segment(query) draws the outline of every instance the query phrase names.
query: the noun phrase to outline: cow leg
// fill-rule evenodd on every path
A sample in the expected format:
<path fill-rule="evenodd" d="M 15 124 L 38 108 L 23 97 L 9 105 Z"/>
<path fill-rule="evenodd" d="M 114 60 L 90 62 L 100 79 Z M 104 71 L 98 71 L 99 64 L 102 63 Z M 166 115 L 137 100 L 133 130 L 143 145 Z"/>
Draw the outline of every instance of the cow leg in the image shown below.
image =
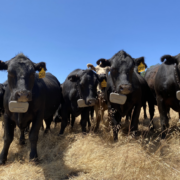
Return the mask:
<path fill-rule="evenodd" d="M 94 108 L 96 114 L 96 118 L 95 123 L 96 123 L 95 127 L 94 132 L 98 132 L 96 131 L 98 130 L 101 118 L 99 112 L 99 106 L 97 105 L 95 105 Z"/>
<path fill-rule="evenodd" d="M 70 116 L 70 112 L 69 114 L 66 109 L 62 107 L 62 114 L 61 127 L 59 134 L 59 135 L 63 134 L 66 127 L 68 123 L 68 120 Z"/>
<path fill-rule="evenodd" d="M 43 118 L 44 113 L 40 113 L 37 117 L 32 123 L 32 126 L 29 134 L 29 138 L 31 146 L 30 156 L 30 160 L 37 160 L 38 156 L 37 151 L 37 144 L 39 131 L 41 126 L 42 126 Z"/>
<path fill-rule="evenodd" d="M 140 106 L 139 104 L 135 106 L 132 117 L 131 126 L 131 131 L 137 131 L 138 129 L 139 117 L 141 109 L 141 104 Z"/>
<path fill-rule="evenodd" d="M 72 113 L 71 116 L 71 128 L 72 130 L 74 125 L 75 119 L 75 117 Z"/>
<path fill-rule="evenodd" d="M 147 102 L 143 103 L 144 116 L 144 119 L 147 119 L 146 108 L 146 103 Z"/>
<path fill-rule="evenodd" d="M 94 120 L 94 108 L 93 105 L 90 109 L 91 120 Z"/>
<path fill-rule="evenodd" d="M 118 111 L 117 110 L 112 118 L 111 116 L 111 123 L 113 130 L 113 135 L 114 141 L 117 141 L 118 139 L 118 134 L 120 127 L 121 117 Z"/>
<path fill-rule="evenodd" d="M 90 117 L 88 113 L 88 120 L 87 118 L 88 127 L 88 131 L 90 131 L 91 127 Z"/>
<path fill-rule="evenodd" d="M 44 126 L 42 121 L 41 131 L 42 130 L 43 132 L 44 128 Z"/>
<path fill-rule="evenodd" d="M 98 132 L 97 131 L 99 128 L 100 123 L 101 119 L 101 115 L 99 114 L 95 115 L 97 116 L 96 121 L 96 126 L 94 132 Z M 104 110 L 100 113 L 102 113 L 102 119 L 104 116 Z M 103 120 L 104 125 L 105 123 L 104 118 Z"/>
<path fill-rule="evenodd" d="M 14 136 L 14 133 L 15 123 L 9 119 L 7 115 L 4 115 L 4 143 L 3 148 L 0 155 L 0 165 L 4 164 L 7 159 L 8 152 L 10 145 L 13 140 Z"/>
<path fill-rule="evenodd" d="M 21 133 L 19 143 L 20 145 L 24 145 L 25 143 L 25 130 L 24 129 L 20 129 Z M 29 129 L 29 126 L 28 127 Z"/>
<path fill-rule="evenodd" d="M 53 120 L 53 116 L 52 116 L 47 119 L 46 120 L 45 118 L 46 128 L 44 132 L 45 134 L 49 132 L 50 131 L 50 127 L 51 123 Z M 43 124 L 42 122 L 42 124 L 41 127 Z"/>
<path fill-rule="evenodd" d="M 131 118 L 132 111 L 131 109 L 128 113 L 128 115 L 126 115 L 126 117 L 125 121 L 127 122 L 132 119 Z"/>
<path fill-rule="evenodd" d="M 89 108 L 84 108 L 81 114 L 81 120 L 80 124 L 81 122 L 82 132 L 86 132 L 86 125 L 89 118 Z"/>
<path fill-rule="evenodd" d="M 171 119 L 170 114 L 170 108 L 167 108 L 166 112 L 167 110 L 167 115 L 168 119 Z"/>
<path fill-rule="evenodd" d="M 163 140 L 166 136 L 166 133 L 164 132 L 166 128 L 170 127 L 169 126 L 169 120 L 167 114 L 167 112 L 168 114 L 167 109 L 162 98 L 158 97 L 157 98 L 157 102 L 160 115 L 161 128 L 162 132 L 162 138 Z"/>
<path fill-rule="evenodd" d="M 24 133 L 28 133 L 30 128 L 30 125 L 29 125 L 25 128 Z"/>

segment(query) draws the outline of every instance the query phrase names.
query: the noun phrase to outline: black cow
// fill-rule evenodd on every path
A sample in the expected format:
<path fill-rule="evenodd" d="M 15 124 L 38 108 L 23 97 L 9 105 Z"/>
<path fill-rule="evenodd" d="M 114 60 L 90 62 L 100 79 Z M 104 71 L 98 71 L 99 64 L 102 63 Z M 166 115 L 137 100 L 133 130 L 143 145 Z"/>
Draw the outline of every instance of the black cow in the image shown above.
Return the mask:
<path fill-rule="evenodd" d="M 61 102 L 60 85 L 59 81 L 51 74 L 47 73 L 45 77 L 41 80 L 35 72 L 41 71 L 43 67 L 46 71 L 46 64 L 43 62 L 38 63 L 34 63 L 27 57 L 22 54 L 19 54 L 7 62 L 0 62 L 0 70 L 8 70 L 8 85 L 7 85 L 4 97 L 4 111 L 5 109 L 4 118 L 4 145 L 2 151 L 0 155 L 0 164 L 4 164 L 7 159 L 8 150 L 10 145 L 13 140 L 14 134 L 14 129 L 16 125 L 20 128 L 21 132 L 24 132 L 24 130 L 32 121 L 32 126 L 29 134 L 29 138 L 31 145 L 30 160 L 34 159 L 36 160 L 38 156 L 37 153 L 37 146 L 38 136 L 39 130 L 42 124 L 44 118 L 47 124 L 51 122 L 53 118 L 53 115 Z M 30 103 L 27 112 L 23 113 L 14 113 L 10 112 L 9 107 L 9 101 L 26 102 Z"/>
<path fill-rule="evenodd" d="M 98 65 L 101 61 L 102 66 L 111 66 L 111 70 L 107 80 L 107 86 L 105 96 L 106 94 L 106 99 L 108 103 L 108 110 L 111 121 L 111 124 L 113 128 L 114 141 L 118 139 L 118 132 L 120 127 L 121 117 L 128 115 L 129 112 L 133 109 L 134 109 L 132 117 L 131 126 L 131 130 L 137 130 L 138 128 L 139 116 L 143 100 L 143 93 L 145 93 L 143 89 L 142 83 L 142 79 L 139 74 L 134 71 L 135 63 L 136 65 L 137 61 L 141 62 L 145 60 L 142 58 L 135 59 L 133 58 L 128 54 L 124 51 L 122 50 L 115 54 L 112 58 L 107 60 L 105 59 L 99 59 L 97 62 Z M 127 96 L 127 99 L 124 105 L 117 104 L 110 102 L 110 93 L 113 93 L 112 92 L 125 95 Z M 151 114 L 153 117 L 154 110 L 154 106 L 151 110 Z"/>
<path fill-rule="evenodd" d="M 163 130 L 162 137 L 163 138 L 165 138 L 166 132 L 165 134 L 165 129 L 169 127 L 169 119 L 167 115 L 169 111 L 170 107 L 171 108 L 175 111 L 180 113 L 180 103 L 176 96 L 176 92 L 180 90 L 180 80 L 179 82 L 180 74 L 180 54 L 174 56 L 169 55 L 165 55 L 161 57 L 161 62 L 163 62 L 160 66 L 158 70 L 156 75 L 154 84 L 156 95 L 157 103 L 160 115 L 161 126 L 162 132 Z"/>
<path fill-rule="evenodd" d="M 59 134 L 63 134 L 64 130 L 67 125 L 70 114 L 72 114 L 72 118 L 74 115 L 74 118 L 80 115 L 81 114 L 81 122 L 82 131 L 86 133 L 86 124 L 89 120 L 89 112 L 91 108 L 92 107 L 87 107 L 79 108 L 77 102 L 78 99 L 82 99 L 84 100 L 86 105 L 90 105 L 95 104 L 96 100 L 97 92 L 97 88 L 96 90 L 99 81 L 99 77 L 96 73 L 91 70 L 87 69 L 87 70 L 76 69 L 68 75 L 68 76 L 63 84 L 62 92 L 64 101 L 61 108 L 60 108 L 58 113 L 62 118 L 61 125 L 61 129 Z"/>

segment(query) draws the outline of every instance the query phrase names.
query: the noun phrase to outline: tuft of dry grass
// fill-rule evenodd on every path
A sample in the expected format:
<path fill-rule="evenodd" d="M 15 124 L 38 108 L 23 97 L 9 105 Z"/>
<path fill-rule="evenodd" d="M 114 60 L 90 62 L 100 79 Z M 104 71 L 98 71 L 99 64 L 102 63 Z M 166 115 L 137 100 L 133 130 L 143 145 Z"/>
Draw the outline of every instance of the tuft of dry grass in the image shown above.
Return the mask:
<path fill-rule="evenodd" d="M 39 164 L 29 163 L 29 157 L 30 145 L 28 139 L 28 135 L 26 135 L 26 145 L 22 146 L 18 145 L 20 133 L 18 129 L 15 130 L 15 135 L 14 140 L 10 148 L 7 162 L 4 166 L 0 166 L 0 179 L 5 180 L 21 180 L 31 179 L 36 180 L 42 179 L 51 180 L 67 179 L 76 180 L 125 180 L 142 180 L 146 179 L 159 180 L 180 179 L 180 142 L 179 138 L 180 134 L 180 130 L 178 122 L 178 113 L 171 110 L 170 128 L 168 130 L 168 134 L 166 140 L 160 140 L 159 135 L 160 135 L 159 126 L 160 128 L 159 113 L 156 107 L 154 122 L 155 120 L 155 132 L 151 132 L 148 127 L 150 119 L 144 120 L 142 111 L 140 116 L 139 131 L 137 137 L 132 134 L 128 135 L 128 122 L 127 124 L 123 118 L 122 123 L 122 129 L 119 133 L 119 140 L 115 143 L 113 142 L 112 133 L 105 125 L 101 124 L 99 130 L 95 135 L 92 131 L 84 135 L 81 133 L 81 129 L 79 123 L 79 117 L 76 121 L 73 132 L 69 132 L 67 127 L 63 136 L 57 137 L 60 127 L 60 123 L 55 129 L 52 124 L 51 132 L 45 135 L 40 130 L 38 144 Z M 3 130 L 0 121 L 0 144 L 1 150 L 3 145 Z"/>

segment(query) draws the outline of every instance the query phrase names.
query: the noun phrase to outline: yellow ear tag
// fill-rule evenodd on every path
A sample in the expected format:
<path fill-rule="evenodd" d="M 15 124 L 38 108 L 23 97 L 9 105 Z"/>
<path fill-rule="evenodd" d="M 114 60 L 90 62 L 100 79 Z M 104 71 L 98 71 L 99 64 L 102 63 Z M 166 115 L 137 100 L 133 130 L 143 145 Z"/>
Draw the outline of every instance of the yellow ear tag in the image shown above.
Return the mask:
<path fill-rule="evenodd" d="M 107 86 L 107 83 L 105 79 L 101 82 L 101 86 L 102 88 Z"/>
<path fill-rule="evenodd" d="M 39 73 L 39 78 L 44 78 L 45 76 L 45 71 L 43 67 Z"/>
<path fill-rule="evenodd" d="M 146 71 L 145 70 L 145 65 L 141 62 L 138 67 L 138 72 Z"/>

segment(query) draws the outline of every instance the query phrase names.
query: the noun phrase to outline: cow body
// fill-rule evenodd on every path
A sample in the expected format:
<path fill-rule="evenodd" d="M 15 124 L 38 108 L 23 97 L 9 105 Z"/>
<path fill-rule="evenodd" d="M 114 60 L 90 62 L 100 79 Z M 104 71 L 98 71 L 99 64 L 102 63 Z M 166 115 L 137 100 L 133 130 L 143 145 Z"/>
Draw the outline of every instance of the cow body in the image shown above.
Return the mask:
<path fill-rule="evenodd" d="M 176 96 L 176 92 L 180 90 L 179 78 L 180 76 L 180 54 L 176 55 L 178 56 L 174 56 L 166 55 L 161 57 L 162 64 L 160 65 L 155 78 L 155 83 L 154 83 L 156 95 L 157 103 L 160 115 L 161 126 L 162 132 L 163 130 L 162 137 L 163 138 L 165 138 L 166 132 L 165 134 L 165 129 L 169 127 L 169 119 L 167 115 L 169 111 L 170 107 L 171 108 L 175 111 L 180 113 L 180 105 L 179 101 Z M 165 61 L 165 62 L 162 61 L 166 60 Z"/>
<path fill-rule="evenodd" d="M 107 110 L 107 103 L 104 98 L 105 94 L 104 95 L 105 91 L 105 87 L 102 87 L 100 82 L 97 87 L 98 97 L 98 101 L 95 105 L 94 108 L 96 115 L 95 123 L 96 123 L 94 130 L 96 132 L 98 130 L 99 126 L 101 120 L 104 120 L 104 111 Z M 95 68 L 92 64 L 87 64 L 87 68 L 91 68 L 93 70 L 100 76 L 101 80 L 102 83 L 103 80 L 107 81 L 108 72 L 110 71 L 110 67 L 109 66 L 107 67 L 102 67 L 99 65 L 98 64 Z"/>
<path fill-rule="evenodd" d="M 62 92 L 63 96 L 63 102 L 62 106 L 59 110 L 58 114 L 63 117 L 62 118 L 61 125 L 61 129 L 59 134 L 63 134 L 64 130 L 67 125 L 70 114 L 75 117 L 81 115 L 81 121 L 82 131 L 86 133 L 86 124 L 89 120 L 89 115 L 90 107 L 87 107 L 79 108 L 77 102 L 78 99 L 82 99 L 84 100 L 86 105 L 91 105 L 91 103 L 95 103 L 96 102 L 97 90 L 96 91 L 97 85 L 99 80 L 97 75 L 91 70 L 85 70 L 77 69 L 72 72 L 68 76 L 63 84 Z"/>
<path fill-rule="evenodd" d="M 111 66 L 111 70 L 107 80 L 107 86 L 105 96 L 106 94 L 106 99 L 108 103 L 108 109 L 109 115 L 113 129 L 114 140 L 118 140 L 118 132 L 120 127 L 121 117 L 127 116 L 129 112 L 133 109 L 134 109 L 132 117 L 131 126 L 131 130 L 137 130 L 138 128 L 139 116 L 142 104 L 142 93 L 143 89 L 142 88 L 140 75 L 134 71 L 135 63 L 136 59 L 133 58 L 124 51 L 120 51 L 116 54 L 110 59 L 109 60 L 101 59 L 97 61 L 98 65 L 100 62 L 105 66 Z M 112 92 L 126 95 L 127 97 L 126 103 L 122 105 L 110 102 L 110 101 L 109 97 Z M 139 59 L 137 60 L 141 62 L 143 58 Z"/>
<path fill-rule="evenodd" d="M 4 97 L 4 111 L 5 109 L 4 118 L 4 145 L 2 151 L 0 155 L 0 164 L 4 164 L 7 159 L 7 156 L 9 148 L 14 136 L 14 129 L 16 125 L 18 126 L 21 131 L 21 136 L 20 138 L 23 142 L 24 138 L 24 131 L 27 126 L 32 122 L 32 126 L 29 135 L 29 139 L 31 144 L 30 159 L 37 159 L 37 143 L 39 130 L 42 124 L 43 118 L 47 122 L 52 120 L 54 114 L 61 101 L 60 86 L 58 81 L 52 74 L 48 73 L 46 74 L 45 78 L 41 79 L 37 76 L 39 75 L 35 73 L 36 70 L 40 71 L 43 67 L 46 71 L 46 66 L 44 62 L 36 64 L 34 63 L 28 58 L 21 53 L 14 58 L 9 61 L 0 63 L 0 69 L 8 69 L 8 85 L 7 85 Z M 29 102 L 29 107 L 26 113 L 14 113 L 9 111 L 9 101 L 25 102 Z"/>
<path fill-rule="evenodd" d="M 156 96 L 154 84 L 156 75 L 158 70 L 160 66 L 161 65 L 157 65 L 150 67 L 146 72 L 144 78 L 146 81 L 153 95 L 153 100 L 155 105 L 157 105 L 156 98 Z"/>

